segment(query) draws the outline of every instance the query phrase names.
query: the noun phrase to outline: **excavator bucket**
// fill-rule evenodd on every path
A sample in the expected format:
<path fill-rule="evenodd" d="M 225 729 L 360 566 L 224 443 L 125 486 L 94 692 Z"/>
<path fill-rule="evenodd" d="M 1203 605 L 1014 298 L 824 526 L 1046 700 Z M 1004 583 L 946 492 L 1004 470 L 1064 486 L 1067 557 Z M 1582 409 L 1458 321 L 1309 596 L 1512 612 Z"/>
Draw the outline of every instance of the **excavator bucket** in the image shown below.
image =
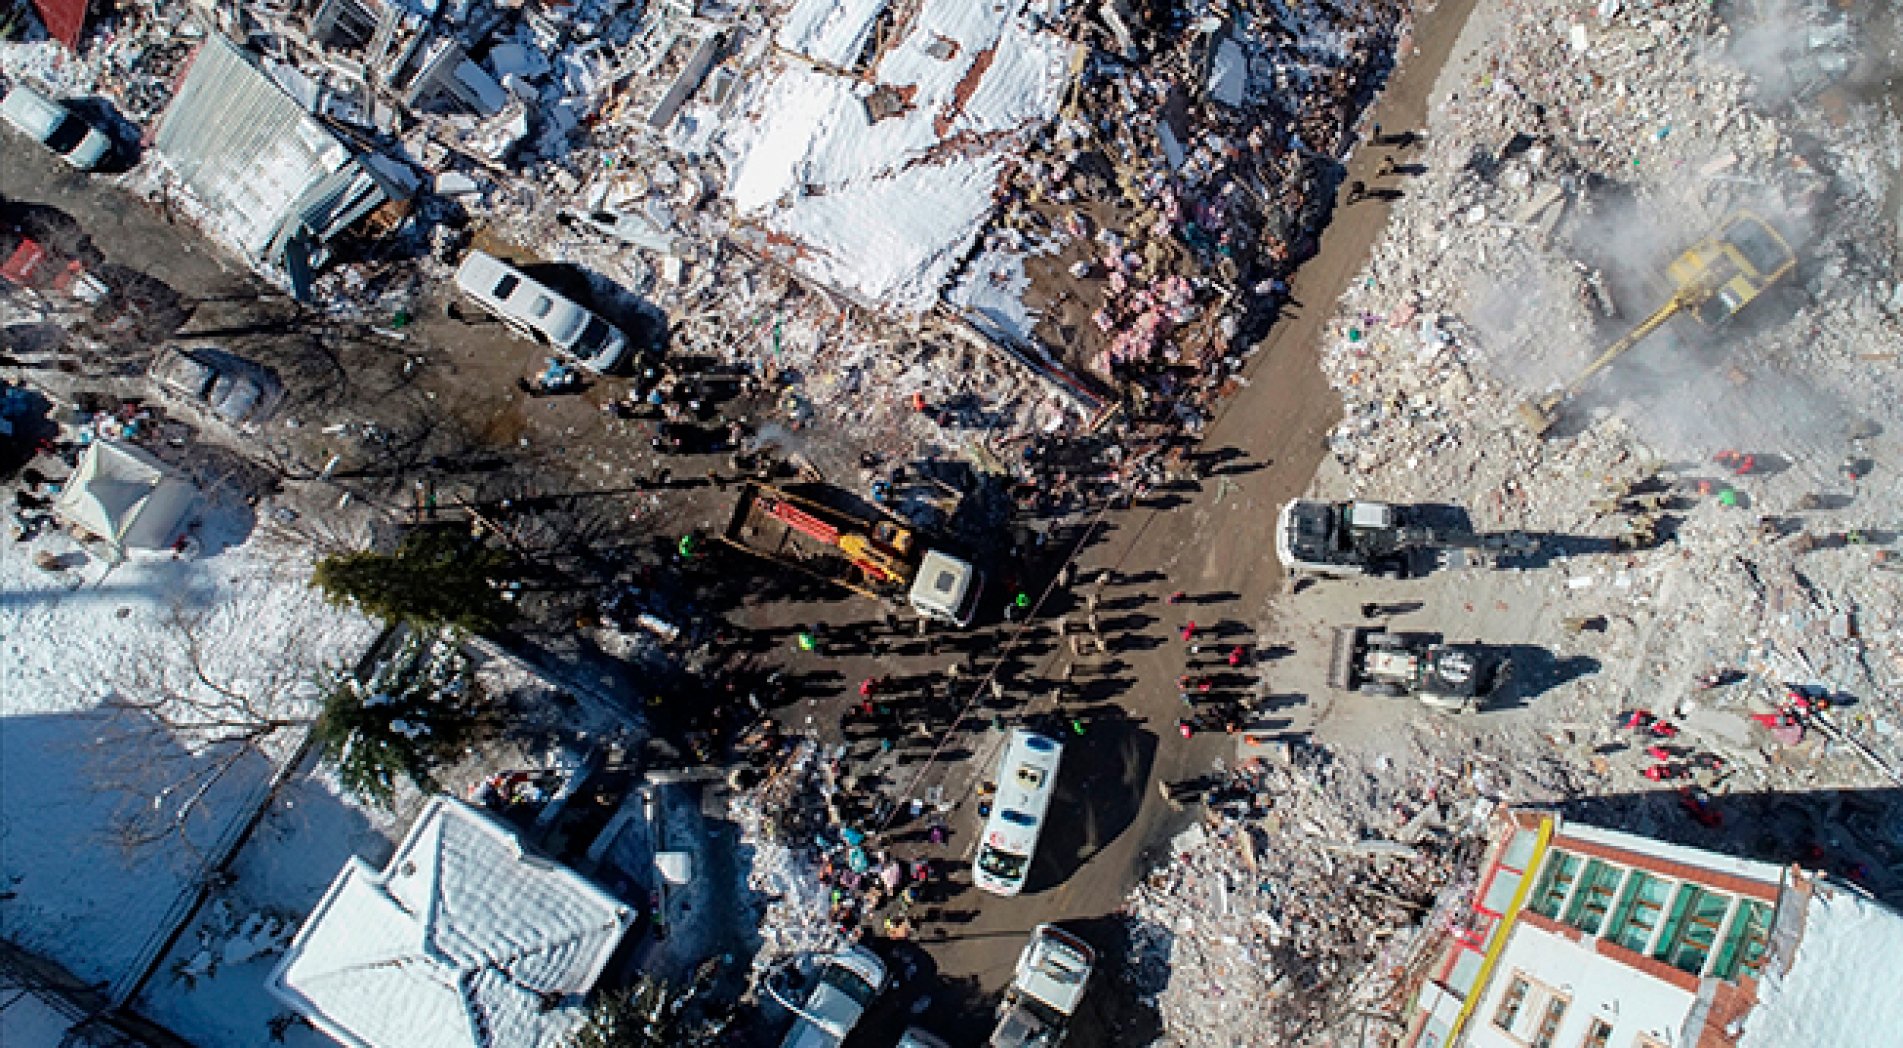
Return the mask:
<path fill-rule="evenodd" d="M 1519 405 L 1518 414 L 1523 424 L 1535 437 L 1544 436 L 1557 421 L 1557 409 L 1551 400 L 1529 400 Z"/>

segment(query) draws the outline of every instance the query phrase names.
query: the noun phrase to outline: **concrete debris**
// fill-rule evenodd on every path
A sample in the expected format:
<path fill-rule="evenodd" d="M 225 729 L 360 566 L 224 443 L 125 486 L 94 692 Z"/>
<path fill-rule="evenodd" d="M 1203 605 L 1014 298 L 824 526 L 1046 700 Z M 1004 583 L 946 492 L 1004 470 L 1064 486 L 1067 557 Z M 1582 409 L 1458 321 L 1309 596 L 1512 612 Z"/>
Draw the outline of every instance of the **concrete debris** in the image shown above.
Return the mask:
<path fill-rule="evenodd" d="M 1693 2 L 1603 18 L 1587 51 L 1555 65 L 1548 42 L 1563 5 L 1538 3 L 1511 8 L 1478 65 L 1448 71 L 1438 115 L 1417 158 L 1430 174 L 1412 180 L 1393 212 L 1394 227 L 1348 295 L 1323 365 L 1346 402 L 1324 487 L 1466 503 L 1481 524 L 1575 537 L 1557 544 L 1562 573 L 1527 576 L 1521 586 L 1548 587 L 1553 622 L 1603 616 L 1615 623 L 1591 652 L 1611 671 L 1586 680 L 1563 701 L 1562 717 L 1595 722 L 1627 693 L 1664 706 L 1693 687 L 1687 667 L 1713 666 L 1748 674 L 1765 695 L 1800 682 L 1856 699 L 1850 729 L 1903 763 L 1903 752 L 1875 728 L 1903 717 L 1893 682 L 1903 650 L 1893 629 L 1831 629 L 1852 613 L 1894 624 L 1900 610 L 1895 576 L 1865 569 L 1898 537 L 1872 525 L 1897 518 L 1899 490 L 1834 471 L 1841 460 L 1894 455 L 1893 441 L 1850 435 L 1849 419 L 1878 418 L 1895 432 L 1900 372 L 1873 360 L 1902 333 L 1866 290 L 1883 274 L 1860 245 L 1883 240 L 1882 199 L 1856 180 L 1820 175 L 1902 156 L 1897 131 L 1875 106 L 1851 110 L 1836 123 L 1807 108 L 1761 109 L 1763 85 L 1725 44 L 1735 31 Z M 1541 441 L 1509 422 L 1514 403 L 1577 369 L 1664 293 L 1654 289 L 1665 260 L 1739 208 L 1759 211 L 1798 236 L 1804 295 L 1765 303 L 1719 364 L 1667 365 L 1674 343 L 1696 338 L 1669 328 L 1590 386 L 1574 435 Z M 1593 316 L 1573 259 L 1605 267 L 1633 309 L 1608 324 Z M 1751 780 L 1803 776 L 1787 758 L 1740 754 Z M 1525 221 L 1564 199 L 1574 202 L 1550 246 Z M 1587 187 L 1613 178 L 1630 185 L 1637 213 L 1627 214 Z M 1604 484 L 1654 492 L 1650 511 L 1624 496 L 1606 515 Z M 1754 689 L 1734 687 L 1706 700 L 1743 710 Z M 1515 215 L 1453 232 L 1468 212 Z M 1612 561 L 1582 554 L 1608 539 L 1626 552 Z M 1684 178 L 1721 160 L 1725 177 Z M 1652 370 L 1641 383 L 1625 379 L 1621 367 Z"/>
<path fill-rule="evenodd" d="M 816 743 L 808 739 L 796 742 L 772 764 L 764 782 L 755 790 L 734 791 L 729 811 L 740 828 L 742 845 L 752 850 L 745 886 L 753 898 L 767 900 L 758 926 L 761 943 L 753 967 L 764 970 L 783 958 L 834 949 L 844 940 L 835 922 L 829 919 L 827 891 L 818 879 L 818 864 L 810 841 L 826 825 L 820 777 L 823 765 Z"/>
<path fill-rule="evenodd" d="M 1197 781 L 1165 785 L 1172 800 L 1205 802 L 1203 817 L 1173 843 L 1170 856 L 1134 891 L 1124 912 L 1133 943 L 1126 979 L 1158 1007 L 1171 1044 L 1192 1048 L 1208 1045 L 1326 1043 L 1346 1018 L 1393 1011 L 1398 980 L 1422 954 L 1441 918 L 1462 895 L 1491 802 L 1477 795 L 1476 778 L 1458 765 L 1426 761 L 1398 774 L 1389 759 L 1340 756 L 1317 747 L 1285 744 L 1228 772 L 1218 769 Z"/>

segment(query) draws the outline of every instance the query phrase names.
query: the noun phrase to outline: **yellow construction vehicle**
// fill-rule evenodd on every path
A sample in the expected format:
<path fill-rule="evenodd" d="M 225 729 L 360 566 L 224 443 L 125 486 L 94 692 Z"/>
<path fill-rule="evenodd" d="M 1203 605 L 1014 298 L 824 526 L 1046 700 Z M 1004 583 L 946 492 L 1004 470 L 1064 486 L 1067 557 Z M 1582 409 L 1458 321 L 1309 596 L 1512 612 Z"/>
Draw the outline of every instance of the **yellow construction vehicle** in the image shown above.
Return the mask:
<path fill-rule="evenodd" d="M 1753 213 L 1741 211 L 1727 218 L 1718 231 L 1695 244 L 1667 266 L 1667 274 L 1676 289 L 1664 304 L 1604 351 L 1561 389 L 1520 405 L 1521 419 L 1537 435 L 1544 435 L 1556 421 L 1558 409 L 1590 379 L 1682 311 L 1691 313 L 1701 324 L 1710 327 L 1722 324 L 1795 268 L 1795 256 L 1789 245 L 1768 223 Z"/>

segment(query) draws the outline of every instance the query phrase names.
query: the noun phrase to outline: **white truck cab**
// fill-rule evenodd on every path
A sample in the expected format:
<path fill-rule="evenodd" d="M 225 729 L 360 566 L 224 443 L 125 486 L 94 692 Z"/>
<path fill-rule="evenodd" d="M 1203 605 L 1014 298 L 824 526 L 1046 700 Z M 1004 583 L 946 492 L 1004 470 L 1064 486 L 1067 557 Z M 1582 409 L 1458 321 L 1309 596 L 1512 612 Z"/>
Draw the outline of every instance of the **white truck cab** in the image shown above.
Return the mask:
<path fill-rule="evenodd" d="M 1062 1042 L 1068 1021 L 1082 999 L 1097 958 L 1093 949 L 1080 938 L 1054 925 L 1040 924 L 1018 958 L 1015 978 L 1000 1006 L 999 1021 L 989 1042 L 992 1048 L 1052 1048 Z"/>
<path fill-rule="evenodd" d="M 971 625 L 983 587 L 983 577 L 968 561 L 931 549 L 923 556 L 909 593 L 909 601 L 914 610 L 930 618 L 963 628 Z"/>

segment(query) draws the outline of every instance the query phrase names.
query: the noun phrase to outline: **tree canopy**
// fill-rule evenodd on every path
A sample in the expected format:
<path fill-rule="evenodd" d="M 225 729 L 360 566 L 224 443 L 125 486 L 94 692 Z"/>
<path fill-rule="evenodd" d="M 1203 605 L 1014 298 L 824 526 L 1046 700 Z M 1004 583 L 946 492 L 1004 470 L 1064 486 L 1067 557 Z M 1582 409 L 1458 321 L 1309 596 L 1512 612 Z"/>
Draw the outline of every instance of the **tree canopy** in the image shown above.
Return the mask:
<path fill-rule="evenodd" d="M 407 622 L 421 627 L 452 626 L 476 633 L 493 631 L 508 622 L 514 609 L 501 595 L 494 582 L 509 575 L 511 564 L 508 555 L 483 545 L 460 529 L 439 526 L 416 529 L 407 534 L 393 554 L 359 551 L 325 557 L 317 563 L 311 582 L 335 603 L 354 604 L 368 614 L 393 622 Z"/>
<path fill-rule="evenodd" d="M 323 760 L 337 771 L 344 789 L 361 799 L 389 809 L 393 803 L 400 778 L 423 791 L 435 790 L 434 768 L 457 753 L 485 729 L 488 719 L 482 698 L 472 684 L 469 662 L 453 638 L 410 634 L 391 658 L 382 662 L 366 678 L 339 672 L 328 689 L 313 729 Z"/>

